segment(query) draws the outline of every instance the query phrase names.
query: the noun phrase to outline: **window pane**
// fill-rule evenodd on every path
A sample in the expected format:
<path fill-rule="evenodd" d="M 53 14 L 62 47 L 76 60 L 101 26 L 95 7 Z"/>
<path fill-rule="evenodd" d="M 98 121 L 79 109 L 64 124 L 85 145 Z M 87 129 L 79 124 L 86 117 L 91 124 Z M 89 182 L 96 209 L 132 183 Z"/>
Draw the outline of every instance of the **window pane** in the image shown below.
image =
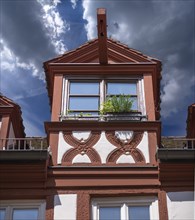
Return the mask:
<path fill-rule="evenodd" d="M 149 210 L 149 206 L 130 206 L 132 207 L 128 207 L 129 215 L 129 219 L 132 220 L 149 220 L 150 218 Z"/>
<path fill-rule="evenodd" d="M 71 82 L 70 85 L 70 94 L 72 95 L 77 94 L 84 95 L 82 94 L 86 95 L 89 94 L 94 95 L 98 95 L 99 93 L 99 83 L 97 82 Z"/>
<path fill-rule="evenodd" d="M 13 220 L 37 220 L 38 218 L 38 209 L 14 209 L 13 212 Z"/>
<path fill-rule="evenodd" d="M 138 110 L 138 108 L 137 97 L 131 97 L 131 100 L 133 100 L 132 109 L 133 110 Z"/>
<path fill-rule="evenodd" d="M 136 95 L 137 94 L 136 87 L 136 83 L 115 83 L 111 82 L 113 83 L 107 83 L 107 95 L 112 95 L 123 94 L 128 95 L 128 94 L 132 95 Z"/>
<path fill-rule="evenodd" d="M 99 220 L 120 220 L 120 209 L 122 208 L 118 207 L 100 207 L 99 212 Z"/>
<path fill-rule="evenodd" d="M 69 109 L 72 110 L 98 110 L 99 108 L 99 97 L 70 97 L 69 104 Z"/>
<path fill-rule="evenodd" d="M 0 220 L 4 220 L 5 218 L 5 209 L 0 209 Z"/>

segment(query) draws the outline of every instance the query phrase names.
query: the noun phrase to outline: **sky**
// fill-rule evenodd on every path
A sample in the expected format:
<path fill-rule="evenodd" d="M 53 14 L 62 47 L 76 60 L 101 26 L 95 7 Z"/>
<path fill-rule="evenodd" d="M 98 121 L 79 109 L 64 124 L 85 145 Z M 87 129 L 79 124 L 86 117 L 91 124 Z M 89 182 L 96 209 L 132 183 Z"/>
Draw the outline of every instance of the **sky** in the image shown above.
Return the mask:
<path fill-rule="evenodd" d="M 43 62 L 56 57 L 66 51 L 74 49 L 83 44 L 87 41 L 97 37 L 96 26 L 97 8 L 106 8 L 107 12 L 108 36 L 121 42 L 127 45 L 131 48 L 138 50 L 145 54 L 158 59 L 162 61 L 161 100 L 161 110 L 162 132 L 162 136 L 185 136 L 186 132 L 187 107 L 195 101 L 195 0 L 79 0 L 0 0 L 0 92 L 4 95 L 10 98 L 21 106 L 23 121 L 25 128 L 26 136 L 46 136 L 44 128 L 44 121 L 50 121 L 50 109 L 45 80 L 45 76 L 43 68 Z"/>

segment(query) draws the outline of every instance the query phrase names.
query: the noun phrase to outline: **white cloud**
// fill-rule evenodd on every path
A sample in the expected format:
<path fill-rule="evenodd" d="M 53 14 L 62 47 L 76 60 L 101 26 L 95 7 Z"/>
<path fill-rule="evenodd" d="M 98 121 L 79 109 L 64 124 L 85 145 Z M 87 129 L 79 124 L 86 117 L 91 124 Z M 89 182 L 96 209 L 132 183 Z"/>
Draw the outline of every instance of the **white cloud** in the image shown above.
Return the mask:
<path fill-rule="evenodd" d="M 86 23 L 85 27 L 87 34 L 87 36 L 88 40 L 92 39 L 96 37 L 97 37 L 96 23 L 97 23 L 96 19 L 95 15 L 96 17 L 96 11 L 95 11 L 91 8 L 95 8 L 93 6 L 93 2 L 91 1 L 83 0 L 83 3 L 82 4 L 84 9 L 83 18 L 83 19 L 87 20 L 87 25 Z"/>
<path fill-rule="evenodd" d="M 41 5 L 43 10 L 42 21 L 51 40 L 51 43 L 54 45 L 56 53 L 64 53 L 64 51 L 68 49 L 66 47 L 64 44 L 61 39 L 61 35 L 70 30 L 70 26 L 67 22 L 62 19 L 56 7 L 57 7 L 57 4 L 61 2 L 60 1 L 56 1 L 51 4 L 51 2 L 47 4 L 46 5 L 45 1 L 39 1 L 39 2 Z"/>
<path fill-rule="evenodd" d="M 78 0 L 71 0 L 73 10 L 74 9 L 75 9 L 77 5 Z"/>
<path fill-rule="evenodd" d="M 32 75 L 44 80 L 45 77 L 43 73 L 42 65 L 43 61 L 45 61 L 56 56 L 56 54 L 63 53 L 66 49 L 66 45 L 62 42 L 62 37 L 65 32 L 69 30 L 69 26 L 65 20 L 64 22 L 57 10 L 57 5 L 60 1 L 59 0 L 51 1 L 40 0 L 39 2 L 33 1 L 20 1 L 14 2 L 4 1 L 2 2 L 1 19 L 0 23 L 1 25 L 1 43 L 2 47 L 1 58 L 2 65 L 1 66 L 2 70 L 13 71 L 17 72 L 17 68 L 23 69 L 24 71 L 31 70 Z"/>

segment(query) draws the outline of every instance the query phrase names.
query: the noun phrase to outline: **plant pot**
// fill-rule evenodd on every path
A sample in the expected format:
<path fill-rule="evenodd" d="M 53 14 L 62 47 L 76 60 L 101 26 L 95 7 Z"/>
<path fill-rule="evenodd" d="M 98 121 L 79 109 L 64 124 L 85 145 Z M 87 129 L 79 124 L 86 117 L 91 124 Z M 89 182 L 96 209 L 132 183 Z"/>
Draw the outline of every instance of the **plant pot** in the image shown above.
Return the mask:
<path fill-rule="evenodd" d="M 136 111 L 133 111 L 129 112 L 110 112 L 106 113 L 105 118 L 107 119 L 105 120 L 112 121 L 119 121 L 123 120 L 128 121 L 140 121 L 141 119 L 141 112 Z"/>

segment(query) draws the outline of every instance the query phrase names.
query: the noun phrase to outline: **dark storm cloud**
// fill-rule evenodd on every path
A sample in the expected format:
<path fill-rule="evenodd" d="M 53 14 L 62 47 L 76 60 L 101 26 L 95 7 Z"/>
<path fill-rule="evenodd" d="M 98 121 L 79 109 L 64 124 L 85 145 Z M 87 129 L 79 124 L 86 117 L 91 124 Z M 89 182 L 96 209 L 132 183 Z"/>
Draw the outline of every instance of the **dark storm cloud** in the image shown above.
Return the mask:
<path fill-rule="evenodd" d="M 10 47 L 12 51 L 19 59 L 19 60 L 28 64 L 32 63 L 40 71 L 39 74 L 41 74 L 42 70 L 42 62 L 50 58 L 55 56 L 55 49 L 51 42 L 48 34 L 42 22 L 41 18 L 43 13 L 41 10 L 41 5 L 36 1 L 1 1 L 1 36 L 9 49 Z"/>
<path fill-rule="evenodd" d="M 103 7 L 107 9 L 108 35 L 109 36 L 126 44 L 131 48 L 139 50 L 145 54 L 161 60 L 163 65 L 161 85 L 161 97 L 162 101 L 161 106 L 161 111 L 163 123 L 177 123 L 179 128 L 183 126 L 183 132 L 185 135 L 185 117 L 183 117 L 184 112 L 187 112 L 187 108 L 191 103 L 195 102 L 195 74 L 194 65 L 195 25 L 194 21 L 195 11 L 195 4 L 194 0 L 182 1 L 173 1 L 169 0 L 165 1 L 156 0 L 138 1 L 84 1 L 83 5 L 85 10 L 84 17 L 90 24 L 94 23 L 94 29 L 96 29 L 96 8 Z M 87 29 L 89 38 L 97 36 L 95 31 L 91 31 L 91 29 Z M 117 28 L 112 24 L 117 22 Z M 89 20 L 94 17 L 93 23 Z M 181 120 L 177 121 L 179 117 Z"/>

